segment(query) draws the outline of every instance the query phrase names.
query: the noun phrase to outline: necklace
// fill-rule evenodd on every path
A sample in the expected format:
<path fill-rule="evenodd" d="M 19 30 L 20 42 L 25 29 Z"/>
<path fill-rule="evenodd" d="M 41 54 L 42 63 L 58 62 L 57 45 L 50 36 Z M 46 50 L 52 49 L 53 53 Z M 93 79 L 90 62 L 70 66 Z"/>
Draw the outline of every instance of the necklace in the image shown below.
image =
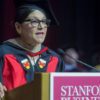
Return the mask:
<path fill-rule="evenodd" d="M 29 58 L 31 62 L 33 67 L 35 67 L 35 65 L 37 61 L 40 57 L 40 55 L 34 56 L 32 56 L 32 57 L 28 55 Z"/>
<path fill-rule="evenodd" d="M 33 59 L 31 61 L 33 67 L 35 65 L 37 60 L 35 59 L 33 58 L 35 57 L 30 58 Z"/>

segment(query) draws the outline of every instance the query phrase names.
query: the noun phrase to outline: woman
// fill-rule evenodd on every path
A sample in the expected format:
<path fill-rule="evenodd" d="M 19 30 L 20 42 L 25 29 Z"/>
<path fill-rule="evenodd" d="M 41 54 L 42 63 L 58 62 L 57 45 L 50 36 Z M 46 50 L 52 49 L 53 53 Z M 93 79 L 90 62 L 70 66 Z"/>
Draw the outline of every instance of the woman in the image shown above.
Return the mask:
<path fill-rule="evenodd" d="M 0 92 L 2 98 L 4 95 L 4 91 L 9 90 L 10 90 L 33 80 L 34 72 L 56 72 L 63 71 L 63 62 L 59 55 L 58 55 L 47 47 L 43 46 L 42 44 L 44 41 L 47 33 L 47 29 L 50 24 L 50 20 L 45 11 L 37 6 L 35 5 L 29 5 L 25 4 L 27 5 L 23 5 L 18 8 L 17 9 L 16 13 L 15 22 L 14 23 L 16 32 L 19 34 L 19 37 L 5 41 L 0 47 L 0 52 L 1 50 L 2 54 L 0 54 L 0 74 L 1 72 L 0 79 L 1 80 L 0 87 Z"/>

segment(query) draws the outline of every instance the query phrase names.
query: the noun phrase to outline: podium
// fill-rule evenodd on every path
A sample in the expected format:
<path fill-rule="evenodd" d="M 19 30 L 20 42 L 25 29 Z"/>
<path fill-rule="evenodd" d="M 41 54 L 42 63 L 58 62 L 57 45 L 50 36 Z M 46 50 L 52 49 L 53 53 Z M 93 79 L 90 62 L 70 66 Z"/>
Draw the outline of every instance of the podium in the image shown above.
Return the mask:
<path fill-rule="evenodd" d="M 1 100 L 49 100 L 49 73 L 35 73 L 35 76 L 33 81 L 24 85 L 21 86 L 9 91 L 6 93 L 5 94 L 4 98 Z"/>
<path fill-rule="evenodd" d="M 14 89 L 7 92 L 4 97 L 3 100 L 100 100 L 100 73 L 70 73 L 72 72 L 68 73 L 69 72 L 65 73 L 57 72 L 55 73 L 35 73 L 35 79 L 31 82 Z"/>

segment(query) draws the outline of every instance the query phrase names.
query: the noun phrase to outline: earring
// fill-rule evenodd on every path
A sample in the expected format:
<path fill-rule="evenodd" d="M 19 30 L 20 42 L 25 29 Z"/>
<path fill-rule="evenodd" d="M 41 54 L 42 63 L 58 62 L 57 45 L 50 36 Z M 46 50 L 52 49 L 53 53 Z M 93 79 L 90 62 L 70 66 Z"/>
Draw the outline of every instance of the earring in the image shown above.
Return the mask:
<path fill-rule="evenodd" d="M 23 33 L 20 31 L 17 33 L 20 35 Z"/>

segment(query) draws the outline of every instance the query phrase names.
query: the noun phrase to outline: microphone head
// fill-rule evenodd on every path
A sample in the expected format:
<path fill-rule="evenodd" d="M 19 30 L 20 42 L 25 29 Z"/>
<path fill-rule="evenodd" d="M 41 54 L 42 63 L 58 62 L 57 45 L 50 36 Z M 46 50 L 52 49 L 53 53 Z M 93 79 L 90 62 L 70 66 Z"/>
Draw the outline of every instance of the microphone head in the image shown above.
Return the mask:
<path fill-rule="evenodd" d="M 64 55 L 65 53 L 63 49 L 59 48 L 57 50 L 59 54 L 60 54 Z"/>

